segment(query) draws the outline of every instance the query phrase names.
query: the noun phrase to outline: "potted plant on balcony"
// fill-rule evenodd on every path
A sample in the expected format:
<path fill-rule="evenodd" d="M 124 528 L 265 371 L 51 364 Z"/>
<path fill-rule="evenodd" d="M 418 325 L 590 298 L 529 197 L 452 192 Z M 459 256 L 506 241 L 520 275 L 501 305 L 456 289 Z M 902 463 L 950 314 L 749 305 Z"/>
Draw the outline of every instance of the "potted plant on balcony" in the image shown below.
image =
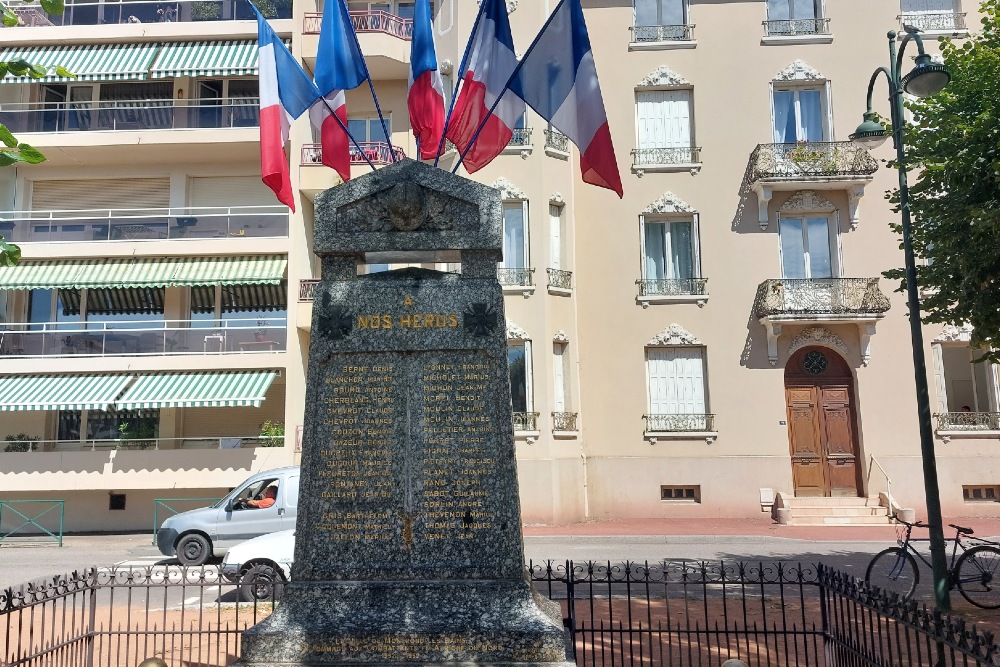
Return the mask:
<path fill-rule="evenodd" d="M 261 327 L 268 327 L 270 323 L 266 320 L 257 320 L 257 325 L 259 328 L 253 330 L 254 338 L 256 342 L 264 342 L 266 339 L 267 330 Z"/>
<path fill-rule="evenodd" d="M 8 435 L 3 439 L 8 443 L 4 448 L 3 452 L 28 452 L 39 449 L 33 443 L 41 441 L 38 436 L 30 436 L 23 432 Z"/>
<path fill-rule="evenodd" d="M 835 147 L 827 150 L 812 143 L 807 140 L 798 140 L 795 147 L 787 153 L 787 158 L 793 162 L 811 171 L 832 171 L 836 170 L 839 154 L 839 150 Z"/>
<path fill-rule="evenodd" d="M 259 438 L 261 447 L 279 447 L 284 445 L 285 426 L 283 422 L 279 420 L 266 419 L 259 425 L 260 431 Z"/>

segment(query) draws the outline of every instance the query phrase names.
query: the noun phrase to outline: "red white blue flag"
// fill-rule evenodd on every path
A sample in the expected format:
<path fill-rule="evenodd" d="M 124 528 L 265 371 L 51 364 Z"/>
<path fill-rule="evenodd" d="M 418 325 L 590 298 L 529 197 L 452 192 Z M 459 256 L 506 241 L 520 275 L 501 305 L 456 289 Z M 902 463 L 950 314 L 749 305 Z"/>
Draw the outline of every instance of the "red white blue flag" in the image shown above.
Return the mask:
<path fill-rule="evenodd" d="M 368 71 L 344 0 L 325 0 L 315 68 L 315 83 L 322 97 L 310 110 L 311 123 L 320 131 L 323 164 L 337 171 L 343 181 L 350 180 L 350 142 L 346 132 L 347 118 L 345 91 L 355 88 L 368 79 Z"/>
<path fill-rule="evenodd" d="M 581 173 L 584 182 L 611 189 L 622 198 L 623 189 L 585 21 L 580 0 L 562 0 L 522 60 L 518 76 L 511 84 L 511 89 L 545 120 L 571 140 L 580 151 Z"/>
<path fill-rule="evenodd" d="M 418 145 L 421 159 L 431 159 L 438 155 L 438 150 L 444 128 L 444 96 L 442 80 L 438 68 L 433 37 L 433 22 L 430 4 L 430 0 L 416 0 L 413 23 L 407 103 L 411 126 Z"/>
<path fill-rule="evenodd" d="M 481 124 L 486 121 L 472 147 L 465 155 L 463 162 L 467 171 L 473 173 L 492 161 L 509 143 L 518 119 L 525 113 L 525 103 L 511 91 L 505 88 L 517 64 L 507 13 L 505 0 L 482 0 L 487 4 L 470 37 L 468 62 L 462 73 L 462 84 L 447 129 L 447 136 L 462 154 L 469 145 Z M 492 114 L 489 110 L 500 99 Z"/>
<path fill-rule="evenodd" d="M 258 23 L 258 58 L 260 97 L 260 140 L 262 180 L 276 195 L 278 199 L 294 212 L 295 206 L 291 184 L 288 158 L 285 149 L 291 122 L 305 112 L 321 95 L 302 68 L 257 9 L 252 4 Z"/>

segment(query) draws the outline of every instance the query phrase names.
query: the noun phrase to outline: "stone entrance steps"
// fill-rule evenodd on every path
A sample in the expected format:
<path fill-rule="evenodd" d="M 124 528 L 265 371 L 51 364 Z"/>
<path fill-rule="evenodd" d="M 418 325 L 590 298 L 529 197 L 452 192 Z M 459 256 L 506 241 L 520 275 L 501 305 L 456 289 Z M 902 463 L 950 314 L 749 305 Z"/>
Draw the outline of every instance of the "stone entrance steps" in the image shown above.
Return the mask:
<path fill-rule="evenodd" d="M 853 498 L 849 497 L 795 497 L 783 492 L 780 494 L 780 502 L 778 514 L 779 523 L 787 525 L 813 526 L 834 525 L 887 525 L 891 523 L 888 508 L 882 504 L 878 496 Z"/>

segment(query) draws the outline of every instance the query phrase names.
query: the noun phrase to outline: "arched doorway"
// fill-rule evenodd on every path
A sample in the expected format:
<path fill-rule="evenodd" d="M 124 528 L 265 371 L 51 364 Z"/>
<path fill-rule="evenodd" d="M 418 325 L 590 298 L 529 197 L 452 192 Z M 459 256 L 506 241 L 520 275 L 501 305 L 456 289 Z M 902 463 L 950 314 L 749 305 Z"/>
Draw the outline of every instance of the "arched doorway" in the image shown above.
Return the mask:
<path fill-rule="evenodd" d="M 809 346 L 794 353 L 786 365 L 784 378 L 790 448 L 795 496 L 838 496 L 857 497 L 861 494 L 859 458 L 853 378 L 850 367 L 838 353 L 826 347 Z"/>

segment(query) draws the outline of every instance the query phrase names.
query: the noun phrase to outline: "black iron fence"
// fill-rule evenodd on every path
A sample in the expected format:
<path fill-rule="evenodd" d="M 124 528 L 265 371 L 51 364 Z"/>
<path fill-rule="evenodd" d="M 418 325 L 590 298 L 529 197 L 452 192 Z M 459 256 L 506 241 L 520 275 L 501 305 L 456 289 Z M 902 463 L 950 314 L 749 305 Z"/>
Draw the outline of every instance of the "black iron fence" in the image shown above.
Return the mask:
<path fill-rule="evenodd" d="M 629 665 L 685 667 L 718 667 L 726 659 L 739 658 L 752 667 L 1000 667 L 1000 648 L 989 631 L 880 591 L 829 567 L 776 563 L 667 561 L 634 563 L 548 561 L 528 564 L 528 572 L 538 592 L 560 603 L 578 665 Z M 7 629 L 0 629 L 0 664 L 14 666 L 85 665 L 89 667 L 133 667 L 146 657 L 159 656 L 170 665 L 224 666 L 238 660 L 242 632 L 270 614 L 274 602 L 242 603 L 238 585 L 221 578 L 214 567 L 160 566 L 142 569 L 90 570 L 44 584 L 0 592 L 0 615 Z"/>

